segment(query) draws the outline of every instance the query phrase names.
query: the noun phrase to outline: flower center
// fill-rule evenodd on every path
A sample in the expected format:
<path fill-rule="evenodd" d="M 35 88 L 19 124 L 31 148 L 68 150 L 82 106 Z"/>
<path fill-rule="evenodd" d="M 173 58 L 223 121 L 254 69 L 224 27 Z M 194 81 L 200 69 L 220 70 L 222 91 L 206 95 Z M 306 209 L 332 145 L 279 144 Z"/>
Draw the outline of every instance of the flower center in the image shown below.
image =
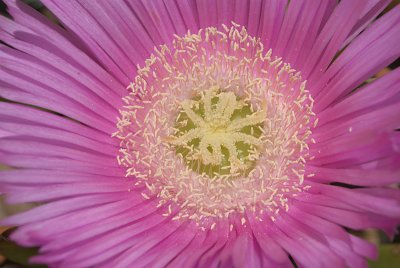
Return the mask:
<path fill-rule="evenodd" d="M 144 198 L 155 200 L 165 216 L 173 216 L 173 220 L 193 220 L 204 229 L 211 228 L 222 218 L 240 217 L 239 221 L 245 224 L 244 215 L 249 212 L 275 219 L 280 210 L 289 210 L 289 200 L 308 187 L 304 184 L 305 162 L 309 159 L 308 146 L 312 127 L 316 121 L 312 111 L 313 101 L 299 73 L 273 55 L 271 50 L 265 51 L 260 40 L 249 36 L 245 28 L 234 24 L 230 27 L 222 25 L 221 29 L 211 27 L 199 30 L 196 34 L 189 33 L 183 37 L 176 36 L 170 46 L 163 45 L 155 50 L 129 86 L 130 93 L 122 99 L 126 105 L 121 107 L 115 135 L 120 141 L 120 152 L 117 158 L 119 164 L 126 169 L 126 177 L 133 179 L 130 191 L 139 191 Z"/>
<path fill-rule="evenodd" d="M 203 92 L 199 97 L 192 100 L 184 100 L 180 105 L 181 109 L 176 120 L 176 132 L 169 137 L 169 142 L 176 147 L 176 152 L 182 155 L 189 167 L 200 174 L 204 173 L 211 177 L 229 174 L 238 176 L 248 172 L 258 158 L 259 154 L 259 149 L 262 145 L 261 132 L 266 116 L 265 111 L 252 112 L 250 106 L 240 99 L 232 92 L 221 92 L 217 86 Z"/>

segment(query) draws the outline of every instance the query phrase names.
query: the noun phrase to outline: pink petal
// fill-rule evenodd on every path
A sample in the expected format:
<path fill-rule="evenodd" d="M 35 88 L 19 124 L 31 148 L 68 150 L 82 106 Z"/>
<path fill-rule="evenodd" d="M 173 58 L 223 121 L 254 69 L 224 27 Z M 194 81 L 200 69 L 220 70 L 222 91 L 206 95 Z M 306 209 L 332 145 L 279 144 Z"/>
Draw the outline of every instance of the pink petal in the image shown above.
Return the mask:
<path fill-rule="evenodd" d="M 64 95 L 74 100 L 106 120 L 114 122 L 117 115 L 117 111 L 114 107 L 110 107 L 106 102 L 95 95 L 77 82 L 67 76 L 62 74 L 55 69 L 46 65 L 39 60 L 34 58 L 31 56 L 13 49 L 3 46 L 0 50 L 0 58 L 2 61 L 2 67 L 13 73 L 13 75 L 5 76 L 3 77 L 2 81 L 13 85 L 21 84 L 20 80 L 24 80 L 36 84 L 42 84 L 52 89 L 53 92 L 56 92 L 60 95 Z M 30 69 L 29 77 L 26 77 L 26 69 Z M 24 87 L 23 90 L 30 92 L 30 87 Z M 66 87 L 69 90 L 65 90 Z"/>
<path fill-rule="evenodd" d="M 8 196 L 7 201 L 12 203 L 48 201 L 66 197 L 72 197 L 78 195 L 86 194 L 105 193 L 123 192 L 128 191 L 133 184 L 132 182 L 124 181 L 120 180 L 115 182 L 110 181 L 106 182 L 85 182 L 79 183 L 59 184 L 44 186 L 41 187 L 41 191 L 35 191 L 32 189 L 25 189 L 21 187 L 22 189 L 18 191 L 12 191 Z M 35 189 L 37 187 L 31 187 Z"/>
<path fill-rule="evenodd" d="M 81 209 L 93 206 L 97 206 L 122 199 L 127 197 L 127 194 L 123 194 L 119 193 L 115 194 L 114 193 L 110 194 L 96 194 L 92 195 L 75 197 L 68 199 L 60 200 L 37 207 L 25 212 L 9 217 L 2 221 L 2 225 L 21 225 L 48 219 L 68 213 L 77 211 Z"/>
<path fill-rule="evenodd" d="M 383 108 L 388 105 L 400 102 L 399 86 L 400 88 L 400 69 L 395 69 L 386 75 L 367 84 L 350 95 L 340 102 L 330 107 L 318 114 L 319 121 L 318 126 L 319 127 L 337 120 L 343 120 L 359 116 L 363 114 L 375 111 Z"/>
<path fill-rule="evenodd" d="M 328 183 L 335 182 L 340 182 L 348 184 L 364 186 L 383 186 L 398 182 L 400 182 L 400 171 L 384 170 L 373 170 L 351 169 L 335 169 L 331 168 L 317 167 L 309 166 L 307 169 L 309 173 L 316 175 L 310 178 L 310 179 L 315 181 Z"/>
<path fill-rule="evenodd" d="M 317 112 L 321 111 L 350 92 L 361 83 L 397 59 L 400 53 L 400 49 L 396 45 L 400 40 L 400 29 L 394 26 L 400 22 L 400 14 L 398 6 L 381 18 L 350 44 L 328 69 L 317 83 L 312 83 L 310 89 L 316 96 L 315 111 Z"/>
<path fill-rule="evenodd" d="M 132 74 L 134 73 L 136 64 L 129 61 L 121 49 L 115 41 L 111 39 L 96 19 L 87 12 L 79 2 L 60 2 L 48 0 L 42 2 L 64 23 L 67 28 L 71 30 L 90 48 L 91 52 L 95 55 L 97 60 L 101 62 L 105 69 L 109 71 L 123 83 L 121 84 L 128 85 Z M 75 20 L 76 16 L 80 17 L 84 16 L 87 20 Z M 70 14 L 74 14 L 73 18 Z"/>
<path fill-rule="evenodd" d="M 62 116 L 57 115 L 22 105 L 0 102 L 0 118 L 5 121 L 9 121 L 23 123 L 27 123 L 33 125 L 39 125 L 57 129 L 61 129 L 65 131 L 71 132 L 90 139 L 99 141 L 103 143 L 118 144 L 113 140 L 109 139 L 110 135 L 102 133 L 97 130 L 83 125 L 68 119 Z"/>
<path fill-rule="evenodd" d="M 303 77 L 310 81 L 322 75 L 328 66 L 355 24 L 365 5 L 365 1 L 341 1 L 337 6 L 331 15 L 318 36 L 302 69 L 302 73 Z"/>

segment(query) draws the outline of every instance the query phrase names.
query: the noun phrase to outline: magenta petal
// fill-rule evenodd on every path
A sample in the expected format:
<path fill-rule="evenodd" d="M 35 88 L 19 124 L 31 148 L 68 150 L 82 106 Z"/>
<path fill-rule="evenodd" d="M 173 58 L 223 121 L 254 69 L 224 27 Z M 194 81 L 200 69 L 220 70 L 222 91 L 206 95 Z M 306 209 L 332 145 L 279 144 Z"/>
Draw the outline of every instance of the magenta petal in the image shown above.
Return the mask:
<path fill-rule="evenodd" d="M 26 106 L 1 102 L 0 105 L 0 118 L 5 121 L 9 121 L 21 123 L 27 123 L 33 125 L 38 125 L 56 129 L 61 129 L 67 132 L 75 133 L 75 134 L 94 140 L 102 142 L 103 144 L 106 143 L 115 144 L 115 142 L 109 140 L 109 135 L 102 133 L 97 130 L 72 121 L 64 117 L 56 115 Z"/>
<path fill-rule="evenodd" d="M 310 192 L 314 192 L 318 193 L 322 196 L 326 197 L 330 197 L 348 204 L 356 209 L 367 211 L 388 217 L 395 218 L 400 218 L 400 211 L 399 202 L 390 198 L 379 197 L 370 195 L 360 192 L 355 191 L 341 187 L 331 185 L 327 185 L 315 183 L 309 183 L 313 186 Z"/>
<path fill-rule="evenodd" d="M 136 240 L 136 244 L 132 246 L 115 259 L 111 261 L 110 265 L 114 267 L 127 267 L 132 266 L 136 259 L 140 257 L 156 245 L 160 243 L 164 240 L 169 238 L 170 236 L 173 237 L 181 231 L 186 226 L 180 226 L 177 224 L 164 224 L 162 227 L 152 231 L 151 233 L 139 235 L 137 238 L 130 242 L 130 243 Z"/>
<path fill-rule="evenodd" d="M 97 60 L 100 60 L 106 70 L 108 70 L 124 84 L 129 84 L 129 73 L 134 73 L 135 67 L 135 63 L 131 63 L 126 57 L 119 46 L 110 37 L 96 20 L 83 7 L 79 2 L 66 2 L 44 1 L 44 4 L 70 29 L 88 46 L 95 55 Z M 75 16 L 71 17 L 69 10 L 74 10 L 76 16 L 84 16 L 88 19 L 78 21 L 74 19 Z"/>
<path fill-rule="evenodd" d="M 351 43 L 331 66 L 320 80 L 318 84 L 313 84 L 310 89 L 317 95 L 316 112 L 321 111 L 345 95 L 352 91 L 355 87 L 398 58 L 400 51 L 397 45 L 400 39 L 400 30 L 396 26 L 400 20 L 399 12 L 400 8 L 398 7 L 393 10 L 384 16 Z M 324 87 L 328 80 L 330 82 Z M 315 88 L 319 89 L 319 91 L 313 89 Z"/>
<path fill-rule="evenodd" d="M 400 83 L 400 69 L 395 69 L 388 74 L 367 84 L 338 103 L 328 108 L 319 114 L 319 122 L 318 127 L 336 120 L 350 118 L 383 108 L 386 106 L 400 101 L 399 87 Z"/>
<path fill-rule="evenodd" d="M 79 248 L 84 248 L 80 250 L 73 246 L 69 248 L 68 255 L 73 254 L 74 258 L 66 259 L 62 249 L 59 251 L 51 252 L 54 254 L 43 254 L 49 258 L 53 258 L 53 261 L 62 261 L 64 267 L 71 267 L 78 265 L 89 266 L 106 261 L 110 262 L 115 259 L 118 254 L 147 240 L 143 239 L 149 236 L 149 231 L 158 232 L 153 228 L 158 227 L 158 231 L 164 225 L 161 225 L 166 219 L 156 214 L 150 216 L 146 216 L 138 221 L 134 219 L 134 221 L 117 229 L 114 229 L 100 236 L 97 236 L 81 243 Z M 55 254 L 56 252 L 60 252 L 60 254 Z"/>
<path fill-rule="evenodd" d="M 121 104 L 120 95 L 115 94 L 102 84 L 90 77 L 90 73 L 86 70 L 75 67 L 77 63 L 68 59 L 68 56 L 64 54 L 64 52 L 55 47 L 51 42 L 28 32 L 28 30 L 17 26 L 12 25 L 12 28 L 22 28 L 20 30 L 25 32 L 12 32 L 5 34 L 0 34 L 1 37 L 4 41 L 18 49 L 31 55 L 36 57 L 40 61 L 50 65 L 59 72 L 62 73 L 72 81 L 78 82 L 78 84 L 88 92 L 92 92 L 95 96 L 100 98 L 113 108 L 118 108 Z M 124 87 L 118 86 L 119 89 Z M 5 27 L 10 27 L 10 24 Z M 6 23 L 12 23 L 11 21 Z"/>
<path fill-rule="evenodd" d="M 13 0 L 6 0 L 9 11 L 15 21 L 25 27 L 25 31 L 29 28 L 28 32 L 36 33 L 41 36 L 54 43 L 56 47 L 60 48 L 60 51 L 71 52 L 67 55 L 75 60 L 75 62 L 84 67 L 84 70 L 92 73 L 92 77 L 101 81 L 111 92 L 115 92 L 122 97 L 124 85 L 120 83 L 106 71 L 99 66 L 87 53 L 86 48 L 77 39 L 73 34 L 66 32 L 60 27 L 52 23 L 45 17 L 26 5 L 19 1 Z M 17 33 L 18 28 L 15 29 Z"/>
<path fill-rule="evenodd" d="M 256 247 L 255 240 L 252 235 L 244 234 L 236 239 L 233 250 L 232 254 L 233 262 L 234 267 L 254 267 L 259 268 L 263 267 L 262 262 L 262 253 L 260 249 Z"/>
<path fill-rule="evenodd" d="M 74 198 L 61 200 L 50 203 L 10 217 L 2 221 L 2 225 L 20 225 L 35 222 L 62 215 L 70 212 L 77 211 L 81 209 L 93 206 L 98 206 L 114 201 L 120 200 L 126 196 L 120 193 L 115 194 L 98 194 L 85 196 L 75 197 Z"/>
<path fill-rule="evenodd" d="M 187 267 L 199 265 L 206 263 L 214 253 L 220 249 L 225 242 L 228 235 L 229 228 L 226 221 L 222 221 L 219 225 L 216 226 L 216 232 L 208 232 L 205 234 L 206 236 L 203 242 L 199 248 L 187 256 L 187 258 L 184 262 L 184 265 L 189 266 Z"/>
<path fill-rule="evenodd" d="M 14 101 L 36 106 L 61 113 L 73 119 L 78 120 L 104 133 L 109 134 L 115 132 L 115 126 L 94 114 L 90 111 L 81 105 L 63 96 L 61 96 L 53 92 L 44 92 L 42 86 L 38 85 L 27 84 L 31 91 L 35 91 L 31 93 L 23 91 L 24 85 L 21 88 L 0 82 L 0 93 L 3 97 Z M 41 91 L 38 95 L 37 91 Z"/>
<path fill-rule="evenodd" d="M 38 243 L 49 240 L 48 237 L 82 226 L 88 225 L 100 220 L 102 220 L 127 210 L 130 205 L 136 205 L 141 203 L 142 201 L 140 197 L 136 197 L 134 198 L 130 197 L 123 200 L 116 201 L 105 205 L 92 208 L 88 208 L 82 209 L 77 212 L 73 212 L 32 224 L 23 226 L 13 233 L 13 239 L 27 245 L 35 245 Z"/>
<path fill-rule="evenodd" d="M 212 243 L 206 243 L 210 246 L 204 249 L 205 252 L 201 255 L 196 257 L 198 259 L 193 259 L 191 263 L 194 265 L 197 265 L 201 267 L 210 267 L 214 262 L 214 266 L 217 266 L 219 262 L 219 254 L 228 241 L 228 237 L 230 236 L 229 231 L 229 224 L 226 220 L 221 222 L 217 225 L 217 229 L 218 233 L 213 234 L 212 237 L 216 236 L 216 240 L 214 243 L 213 239 L 210 239 Z"/>
<path fill-rule="evenodd" d="M 255 221 L 252 216 L 249 216 L 251 226 L 254 231 L 254 235 L 264 255 L 269 259 L 271 263 L 278 266 L 283 265 L 290 263 L 290 261 L 287 254 L 281 246 L 274 240 L 273 235 L 273 229 L 271 232 L 260 223 Z"/>
<path fill-rule="evenodd" d="M 308 172 L 316 175 L 310 178 L 311 180 L 315 180 L 319 182 L 340 182 L 354 185 L 367 186 L 383 186 L 394 183 L 400 182 L 400 170 L 384 170 L 342 169 L 338 169 L 318 167 L 308 166 Z"/>
<path fill-rule="evenodd" d="M 33 191 L 29 188 L 25 190 L 23 187 L 20 191 L 10 193 L 7 199 L 7 201 L 14 203 L 15 202 L 33 202 L 46 201 L 66 197 L 70 197 L 83 194 L 104 193 L 123 192 L 127 191 L 133 183 L 125 182 L 113 182 L 107 181 L 109 182 L 96 183 L 92 182 L 80 183 L 58 184 L 47 186 L 43 186 L 41 191 Z"/>
<path fill-rule="evenodd" d="M 314 77 L 319 77 L 326 69 L 341 46 L 342 43 L 348 35 L 355 24 L 366 3 L 363 1 L 343 1 L 338 4 L 329 18 L 315 41 L 308 58 L 306 60 L 302 69 L 303 76 L 312 81 Z"/>
<path fill-rule="evenodd" d="M 15 75 L 4 76 L 2 80 L 5 82 L 12 84 L 21 84 L 20 80 L 24 80 L 38 84 L 42 84 L 52 89 L 53 92 L 57 92 L 61 95 L 64 95 L 79 103 L 83 106 L 107 120 L 113 122 L 117 112 L 114 107 L 110 107 L 106 102 L 88 90 L 82 85 L 75 80 L 61 73 L 57 70 L 48 66 L 40 60 L 21 52 L 3 46 L 0 50 L 0 58 L 2 61 L 2 67 Z M 25 70 L 30 68 L 29 79 L 26 75 Z M 26 87 L 21 89 L 29 92 L 30 88 Z M 68 88 L 68 90 L 63 90 L 63 88 Z M 61 83 L 64 87 L 60 87 Z"/>
<path fill-rule="evenodd" d="M 275 0 L 270 1 L 263 1 L 263 6 L 264 10 L 260 17 L 260 24 L 258 33 L 264 43 L 268 47 L 275 48 L 278 36 L 279 35 L 282 23 L 285 16 L 285 11 L 286 5 L 285 1 Z"/>
<path fill-rule="evenodd" d="M 57 157 L 77 160 L 86 163 L 96 164 L 101 165 L 107 167 L 112 167 L 116 168 L 118 165 L 115 160 L 115 159 L 109 156 L 97 155 L 92 152 L 87 152 L 83 150 L 76 149 L 72 147 L 54 145 L 49 143 L 43 142 L 29 142 L 24 140 L 4 139 L 0 141 L 0 145 L 2 146 L 2 151 L 8 154 L 16 156 L 24 155 L 33 156 L 48 156 L 57 158 Z"/>
<path fill-rule="evenodd" d="M 377 249 L 375 245 L 360 238 L 356 236 L 352 235 L 350 235 L 354 251 L 361 255 L 367 257 L 371 259 L 376 259 L 378 254 Z"/>
<path fill-rule="evenodd" d="M 0 151 L 0 161 L 5 164 L 14 167 L 19 167 L 37 169 L 42 169 L 61 170 L 73 172 L 92 174 L 102 175 L 109 176 L 119 176 L 121 179 L 124 175 L 123 170 L 119 167 L 106 167 L 100 166 L 96 164 L 84 162 L 72 159 L 59 157 L 55 156 L 19 155 L 12 155 L 6 154 Z"/>
<path fill-rule="evenodd" d="M 360 17 L 358 22 L 357 23 L 354 27 L 351 34 L 343 44 L 343 48 L 349 44 L 355 37 L 367 27 L 368 27 L 371 22 L 372 21 L 385 9 L 390 2 L 390 0 L 381 0 L 377 1 L 373 0 L 374 1 L 368 1 L 368 2 Z"/>
<path fill-rule="evenodd" d="M 115 180 L 119 178 L 118 176 L 112 176 L 96 175 L 74 172 L 69 172 L 58 170 L 51 170 L 29 169 L 21 169 L 17 170 L 11 170 L 1 171 L 0 182 L 11 185 L 24 185 L 29 186 L 35 185 L 41 187 L 41 185 L 52 184 L 56 184 L 78 182 L 97 182 Z"/>
<path fill-rule="evenodd" d="M 192 266 L 193 265 L 187 264 L 189 261 L 194 255 L 198 255 L 201 248 L 203 248 L 205 241 L 211 239 L 209 235 L 205 232 L 196 232 L 195 236 L 187 246 L 168 264 L 172 267 L 188 267 Z M 184 266 L 186 262 L 186 265 L 190 265 L 191 266 Z"/>
<path fill-rule="evenodd" d="M 127 210 L 101 221 L 81 226 L 64 232 L 56 237 L 58 238 L 45 245 L 42 249 L 43 252 L 51 252 L 55 250 L 61 250 L 64 248 L 75 247 L 72 245 L 78 245 L 82 243 L 90 241 L 96 237 L 100 237 L 117 228 L 122 228 L 128 224 L 131 225 L 135 225 L 135 221 L 139 223 L 142 221 L 150 223 L 162 220 L 158 214 L 157 216 L 156 209 L 152 208 L 153 203 L 149 205 L 142 205 L 139 207 Z"/>
<path fill-rule="evenodd" d="M 309 204 L 301 203 L 295 202 L 300 208 L 310 212 L 312 214 L 320 217 L 343 226 L 357 230 L 368 228 L 379 228 L 384 230 L 387 234 L 392 235 L 394 231 L 396 225 L 398 221 L 393 219 L 382 217 L 382 216 L 369 213 L 363 213 L 347 210 L 324 206 L 318 205 Z"/>
<path fill-rule="evenodd" d="M 326 247 L 323 242 L 317 240 L 308 234 L 303 232 L 300 227 L 297 231 L 293 229 L 296 225 L 294 226 L 280 222 L 279 225 L 279 229 L 274 230 L 275 234 L 274 239 L 290 254 L 291 254 L 295 261 L 306 267 L 328 267 L 328 263 L 334 263 L 335 267 L 343 267 L 342 261 L 333 253 L 329 252 Z M 325 258 L 313 258 L 317 251 L 324 254 Z"/>
<path fill-rule="evenodd" d="M 198 1 L 196 2 L 199 15 L 199 23 L 201 28 L 207 27 L 208 26 L 215 25 L 217 22 L 217 3 L 218 2 L 214 1 L 204 0 L 206 1 Z M 234 6 L 236 1 L 231 1 L 230 5 Z"/>
<path fill-rule="evenodd" d="M 180 229 L 175 231 L 173 234 L 156 245 L 148 251 L 142 256 L 137 259 L 131 263 L 138 266 L 143 266 L 162 267 L 166 266 L 174 259 L 181 255 L 183 250 L 186 248 L 195 237 L 197 232 L 199 232 L 196 226 L 188 226 L 187 229 L 182 230 Z"/>

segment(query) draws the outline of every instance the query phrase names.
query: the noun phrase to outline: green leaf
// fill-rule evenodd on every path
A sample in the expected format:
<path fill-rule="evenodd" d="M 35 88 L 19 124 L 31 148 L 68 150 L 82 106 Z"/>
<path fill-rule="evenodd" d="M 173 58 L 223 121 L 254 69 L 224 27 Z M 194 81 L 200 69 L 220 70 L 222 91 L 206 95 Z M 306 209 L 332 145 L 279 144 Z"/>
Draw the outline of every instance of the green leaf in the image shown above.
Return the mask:
<path fill-rule="evenodd" d="M 400 267 L 400 244 L 385 244 L 379 246 L 379 256 L 377 260 L 375 261 L 370 261 L 369 266 L 371 268 L 396 268 Z"/>
<path fill-rule="evenodd" d="M 3 234 L 0 239 L 0 255 L 3 255 L 7 260 L 12 262 L 24 266 L 22 267 L 33 268 L 46 268 L 46 266 L 42 265 L 29 264 L 29 260 L 30 258 L 38 254 L 38 248 L 30 248 L 21 246 L 7 239 L 7 237 Z"/>

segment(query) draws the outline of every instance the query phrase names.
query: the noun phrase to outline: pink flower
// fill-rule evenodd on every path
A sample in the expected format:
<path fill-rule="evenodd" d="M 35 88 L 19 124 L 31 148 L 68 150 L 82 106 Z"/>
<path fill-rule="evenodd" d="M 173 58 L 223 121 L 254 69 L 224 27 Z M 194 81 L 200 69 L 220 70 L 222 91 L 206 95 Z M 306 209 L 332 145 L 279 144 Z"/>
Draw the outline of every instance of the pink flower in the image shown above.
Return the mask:
<path fill-rule="evenodd" d="M 56 25 L 18 1 L 6 0 L 12 19 L 0 17 L 0 78 L 0 95 L 11 102 L 0 102 L 0 162 L 15 168 L 0 173 L 1 188 L 10 203 L 38 202 L 43 204 L 26 212 L 6 218 L 1 224 L 20 226 L 11 237 L 24 246 L 41 246 L 40 254 L 31 260 L 58 267 L 291 267 L 290 255 L 300 267 L 366 267 L 366 258 L 376 258 L 375 247 L 343 229 L 380 228 L 391 237 L 400 219 L 400 193 L 389 186 L 400 181 L 400 134 L 394 131 L 400 127 L 400 74 L 397 68 L 381 78 L 364 82 L 400 56 L 400 6 L 375 20 L 390 1 L 289 1 L 180 1 L 42 1 L 60 20 L 64 27 Z"/>

